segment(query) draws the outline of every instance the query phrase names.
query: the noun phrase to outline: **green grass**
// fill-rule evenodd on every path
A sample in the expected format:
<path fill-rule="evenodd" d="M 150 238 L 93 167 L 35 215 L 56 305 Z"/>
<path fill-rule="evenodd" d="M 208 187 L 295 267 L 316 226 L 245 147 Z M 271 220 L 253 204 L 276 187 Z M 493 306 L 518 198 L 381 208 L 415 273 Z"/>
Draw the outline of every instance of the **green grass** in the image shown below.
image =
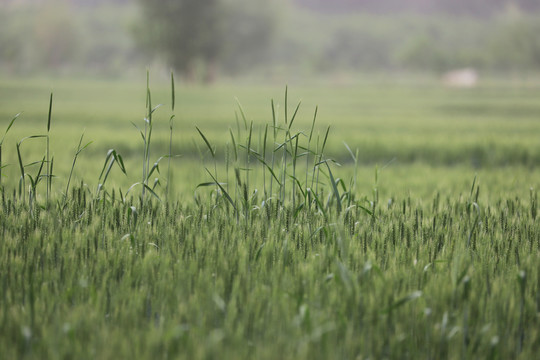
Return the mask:
<path fill-rule="evenodd" d="M 0 352 L 7 358 L 231 358 L 283 359 L 344 358 L 533 358 L 540 350 L 540 224 L 537 212 L 539 114 L 536 87 L 494 85 L 463 91 L 439 88 L 435 82 L 374 84 L 323 88 L 300 85 L 288 88 L 287 94 L 272 86 L 226 85 L 204 88 L 177 85 L 172 99 L 169 80 L 146 89 L 139 84 L 62 80 L 54 83 L 11 80 L 0 83 L 0 114 L 7 128 L 16 113 L 23 111 L 2 143 L 3 184 L 0 208 L 0 281 Z M 153 162 L 172 153 L 170 170 L 162 160 L 159 174 Z M 51 88 L 55 92 L 50 124 L 47 112 Z M 47 159 L 47 138 L 55 168 Z M 305 97 L 297 113 L 298 93 Z M 27 185 L 19 187 L 22 172 Z M 173 147 L 169 149 L 173 119 Z M 160 101 L 166 105 L 151 112 Z"/>
<path fill-rule="evenodd" d="M 352 164 L 352 159 L 343 142 L 354 151 L 359 149 L 358 163 L 364 175 L 359 183 L 368 186 L 372 183 L 374 166 L 392 164 L 381 173 L 381 181 L 387 181 L 389 188 L 400 192 L 411 190 L 419 196 L 431 196 L 434 190 L 456 192 L 478 172 L 483 183 L 492 182 L 492 175 L 502 179 L 505 173 L 508 181 L 500 181 L 501 191 L 518 190 L 523 194 L 530 187 L 537 187 L 540 146 L 536 138 L 540 128 L 539 86 L 534 84 L 520 85 L 494 82 L 471 90 L 447 89 L 428 79 L 418 83 L 407 81 L 376 81 L 360 78 L 357 85 L 324 86 L 320 83 L 292 85 L 289 90 L 290 104 L 296 104 L 302 97 L 303 103 L 294 125 L 300 130 L 309 131 L 315 106 L 320 106 L 314 137 L 323 136 L 327 125 L 332 125 L 326 154 L 344 164 Z M 93 144 L 80 156 L 85 166 L 75 168 L 74 179 L 83 179 L 95 186 L 102 162 L 108 150 L 114 147 L 127 163 L 128 177 L 110 179 L 124 187 L 140 180 L 140 137 L 132 122 L 141 126 L 146 113 L 144 76 L 129 83 L 88 80 L 7 79 L 0 82 L 0 118 L 5 127 L 15 114 L 23 112 L 4 143 L 3 164 L 12 164 L 4 170 L 4 181 L 17 180 L 15 143 L 29 134 L 45 134 L 49 94 L 54 91 L 54 109 L 51 133 L 51 152 L 55 157 L 55 173 L 65 181 L 81 134 Z M 201 167 L 198 147 L 206 151 L 195 126 L 199 127 L 216 148 L 219 158 L 223 161 L 230 128 L 236 131 L 236 98 L 242 102 L 248 121 L 254 121 L 254 133 L 257 138 L 262 136 L 265 124 L 271 123 L 272 116 L 270 99 L 274 99 L 279 109 L 279 121 L 283 121 L 283 87 L 271 85 L 235 84 L 219 84 L 209 88 L 177 84 L 173 152 L 182 156 L 172 160 L 172 171 L 177 184 L 197 184 L 206 173 Z M 166 79 L 151 82 L 154 104 L 165 104 L 154 116 L 153 153 L 158 157 L 169 153 L 170 85 Z M 28 158 L 34 153 L 42 154 L 42 143 L 35 141 L 24 144 L 23 155 Z M 176 191 L 191 195 L 194 186 L 176 186 Z M 428 176 L 432 172 L 448 174 L 444 176 Z M 407 169 L 414 169 L 404 178 Z M 426 180 L 425 192 L 422 179 Z"/>

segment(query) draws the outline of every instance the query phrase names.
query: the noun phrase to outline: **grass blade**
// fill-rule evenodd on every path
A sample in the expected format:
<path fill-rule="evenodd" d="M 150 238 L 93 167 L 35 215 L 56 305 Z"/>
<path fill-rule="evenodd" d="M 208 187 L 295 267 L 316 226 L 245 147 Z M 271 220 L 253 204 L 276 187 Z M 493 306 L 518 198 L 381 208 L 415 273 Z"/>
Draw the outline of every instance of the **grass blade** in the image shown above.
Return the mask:
<path fill-rule="evenodd" d="M 396 301 L 387 308 L 382 311 L 383 314 L 387 314 L 409 302 L 417 299 L 422 296 L 422 291 L 417 290 L 411 293 L 412 294 L 407 295 L 400 299 Z"/>
<path fill-rule="evenodd" d="M 50 96 L 49 109 L 48 114 L 47 131 L 48 133 L 50 130 L 51 121 L 52 115 L 52 111 L 53 97 L 53 93 L 51 93 Z"/>
<path fill-rule="evenodd" d="M 212 156 L 212 158 L 215 158 L 215 150 L 214 150 L 209 142 L 205 136 L 200 129 L 196 126 L 196 128 L 200 135 L 204 141 L 210 152 Z"/>
<path fill-rule="evenodd" d="M 244 111 L 242 106 L 238 99 L 236 98 L 237 105 L 239 109 L 240 113 L 244 123 L 245 129 L 246 130 L 248 129 L 247 120 L 247 118 Z"/>
<path fill-rule="evenodd" d="M 333 192 L 337 202 L 337 206 L 338 214 L 341 212 L 342 208 L 341 200 L 337 186 L 336 180 L 335 180 L 329 165 L 327 161 L 325 161 L 325 163 L 328 169 Z"/>
<path fill-rule="evenodd" d="M 236 212 L 237 210 L 237 209 L 234 203 L 234 202 L 230 196 L 224 188 L 211 173 L 206 167 L 205 169 L 213 180 L 214 180 L 214 184 L 218 186 L 223 193 L 226 198 L 233 207 Z"/>
<path fill-rule="evenodd" d="M 171 97 L 172 95 L 171 104 L 171 108 L 172 112 L 174 112 L 175 106 L 175 85 L 174 78 L 174 74 L 171 70 Z"/>
<path fill-rule="evenodd" d="M 13 125 L 16 120 L 18 119 L 21 114 L 20 112 L 13 117 L 5 131 L 4 135 L 1 141 L 0 142 L 0 147 L 3 144 L 5 137 Z"/>
<path fill-rule="evenodd" d="M 21 143 L 20 142 L 16 144 L 17 153 L 18 157 L 19 168 L 21 173 L 20 183 L 19 190 L 19 196 L 21 196 L 21 191 L 23 195 L 23 203 L 24 201 L 24 196 L 25 180 L 25 174 L 20 148 Z"/>

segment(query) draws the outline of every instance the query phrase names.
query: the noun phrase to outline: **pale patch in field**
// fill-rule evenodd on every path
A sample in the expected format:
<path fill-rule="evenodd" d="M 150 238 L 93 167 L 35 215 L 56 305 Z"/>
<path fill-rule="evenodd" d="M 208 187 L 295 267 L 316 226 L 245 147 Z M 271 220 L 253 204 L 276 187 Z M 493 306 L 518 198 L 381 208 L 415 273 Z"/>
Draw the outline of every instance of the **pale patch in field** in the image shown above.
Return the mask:
<path fill-rule="evenodd" d="M 468 88 L 476 86 L 478 84 L 479 78 L 478 74 L 476 70 L 472 68 L 465 68 L 461 69 L 458 69 L 445 73 L 442 78 L 443 84 L 447 86 L 452 87 Z"/>

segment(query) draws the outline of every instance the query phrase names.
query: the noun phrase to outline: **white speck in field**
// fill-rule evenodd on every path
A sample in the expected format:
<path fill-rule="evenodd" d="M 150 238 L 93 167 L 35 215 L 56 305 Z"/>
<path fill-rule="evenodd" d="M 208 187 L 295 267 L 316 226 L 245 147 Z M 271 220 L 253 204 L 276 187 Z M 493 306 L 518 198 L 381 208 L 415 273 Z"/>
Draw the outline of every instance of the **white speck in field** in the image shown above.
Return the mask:
<path fill-rule="evenodd" d="M 22 334 L 26 341 L 30 340 L 32 336 L 32 332 L 30 328 L 27 326 L 23 326 L 21 329 Z"/>
<path fill-rule="evenodd" d="M 62 330 L 64 333 L 65 334 L 69 333 L 71 331 L 71 327 L 70 323 L 64 323 L 62 327 Z"/>

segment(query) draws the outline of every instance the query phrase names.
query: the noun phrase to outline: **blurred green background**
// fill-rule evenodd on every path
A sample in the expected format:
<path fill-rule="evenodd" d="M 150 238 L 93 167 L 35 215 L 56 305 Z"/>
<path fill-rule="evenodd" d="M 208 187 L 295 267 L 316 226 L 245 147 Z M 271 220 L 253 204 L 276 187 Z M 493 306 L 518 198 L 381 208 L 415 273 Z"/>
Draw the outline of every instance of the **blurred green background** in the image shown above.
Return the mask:
<path fill-rule="evenodd" d="M 379 177 L 382 194 L 389 197 L 409 191 L 419 197 L 430 197 L 437 191 L 452 193 L 468 191 L 475 174 L 479 174 L 482 184 L 491 183 L 485 194 L 516 193 L 527 196 L 530 187 L 537 188 L 539 184 L 540 144 L 538 140 L 540 132 L 540 87 L 495 83 L 470 89 L 446 88 L 435 81 L 411 82 L 403 80 L 399 82 L 358 80 L 360 85 L 334 85 L 330 87 L 303 83 L 289 85 L 289 117 L 298 101 L 302 101 L 294 127 L 308 134 L 313 118 L 315 107 L 319 106 L 314 137 L 322 139 L 327 127 L 331 126 L 326 155 L 343 165 L 335 171 L 347 180 L 353 173 L 353 160 L 345 144 L 354 152 L 358 149 L 359 189 L 367 195 L 374 185 L 375 167 L 383 168 Z M 94 141 L 81 155 L 75 173 L 76 178 L 95 186 L 108 149 L 114 148 L 125 157 L 128 170 L 127 178 L 117 172 L 112 180 L 124 188 L 139 180 L 143 143 L 133 123 L 142 128 L 145 114 L 145 78 L 138 81 L 116 81 L 80 79 L 0 81 L 0 116 L 5 127 L 15 113 L 23 110 L 4 142 L 3 162 L 11 165 L 4 169 L 4 182 L 16 186 L 18 179 L 17 157 L 15 143 L 26 136 L 46 133 L 49 92 L 54 89 L 53 114 L 51 129 L 51 147 L 53 151 L 58 184 L 64 184 L 80 136 L 84 132 L 86 141 Z M 240 115 L 237 100 L 241 103 L 248 121 L 254 121 L 254 148 L 259 151 L 265 124 L 272 124 L 271 98 L 276 102 L 278 120 L 282 125 L 284 116 L 284 87 L 251 83 L 220 83 L 209 87 L 201 85 L 177 86 L 172 152 L 181 156 L 173 160 L 175 191 L 190 195 L 198 183 L 208 180 L 203 165 L 211 168 L 213 163 L 210 154 L 195 127 L 199 127 L 216 149 L 218 161 L 224 162 L 231 142 L 229 128 L 236 134 Z M 168 154 L 171 95 L 167 80 L 154 79 L 151 83 L 153 103 L 164 105 L 155 111 L 151 159 Z M 41 160 L 46 144 L 41 138 L 24 141 L 21 148 L 26 163 Z"/>
<path fill-rule="evenodd" d="M 194 125 L 199 127 L 217 148 L 220 161 L 225 159 L 230 127 L 236 130 L 239 99 L 259 138 L 271 117 L 270 99 L 275 99 L 282 120 L 285 85 L 289 85 L 289 104 L 303 100 L 296 126 L 307 131 L 318 105 L 317 133 L 321 136 L 331 124 L 327 154 L 343 165 L 342 172 L 352 174 L 352 159 L 346 146 L 359 153 L 358 165 L 366 194 L 374 185 L 374 168 L 383 168 L 379 182 L 385 195 L 409 191 L 419 196 L 431 196 L 434 191 L 464 191 L 477 172 L 492 191 L 516 191 L 525 194 L 530 187 L 538 187 L 540 154 L 540 5 L 537 1 L 361 0 L 318 1 L 314 0 L 214 0 L 210 1 L 82 0 L 0 0 L 0 131 L 4 131 L 14 114 L 23 112 L 6 138 L 3 151 L 4 183 L 17 186 L 17 176 L 15 143 L 24 137 L 45 132 L 49 94 L 54 93 L 51 141 L 58 183 L 64 182 L 81 133 L 93 143 L 81 156 L 75 175 L 94 186 L 107 150 L 115 147 L 128 162 L 128 178 L 118 175 L 113 180 L 123 187 L 137 181 L 142 153 L 142 141 L 132 122 L 142 127 L 145 114 L 146 68 L 150 73 L 153 102 L 165 104 L 156 113 L 155 131 L 152 151 L 156 158 L 168 152 L 169 118 L 171 114 L 170 71 L 174 70 L 176 78 L 176 102 L 173 153 L 181 156 L 173 160 L 178 192 L 190 193 L 206 177 L 201 161 L 209 162 L 209 155 Z M 41 140 L 29 140 L 21 147 L 26 164 L 40 159 L 44 146 Z"/>
<path fill-rule="evenodd" d="M 281 81 L 330 73 L 344 75 L 354 72 L 426 72 L 439 73 L 457 68 L 471 67 L 484 73 L 516 75 L 540 70 L 540 3 L 534 0 L 337 0 L 332 2 L 316 0 L 206 0 L 153 1 L 149 0 L 0 0 L 0 68 L 3 72 L 26 76 L 38 73 L 79 75 L 86 74 L 114 77 L 131 76 L 147 65 L 165 68 L 175 67 L 178 73 L 198 80 L 213 80 L 220 77 L 252 76 Z"/>

